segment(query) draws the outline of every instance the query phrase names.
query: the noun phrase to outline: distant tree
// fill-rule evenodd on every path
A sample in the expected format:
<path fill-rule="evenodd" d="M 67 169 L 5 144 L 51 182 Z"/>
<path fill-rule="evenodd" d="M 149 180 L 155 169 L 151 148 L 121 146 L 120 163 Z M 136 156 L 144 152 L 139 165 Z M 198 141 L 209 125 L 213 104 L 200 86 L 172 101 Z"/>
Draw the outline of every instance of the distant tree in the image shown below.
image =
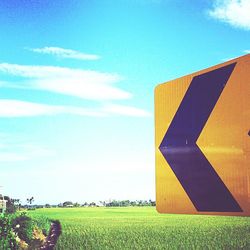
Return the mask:
<path fill-rule="evenodd" d="M 94 207 L 92 206 L 96 206 L 96 203 L 95 202 L 91 202 L 90 204 L 89 202 L 89 206 Z"/>
<path fill-rule="evenodd" d="M 130 205 L 132 206 L 136 206 L 136 201 L 130 201 Z"/>
<path fill-rule="evenodd" d="M 73 202 L 69 201 L 65 201 L 64 203 L 63 201 L 63 207 L 69 207 L 73 206 Z"/>
<path fill-rule="evenodd" d="M 152 206 L 156 206 L 156 202 L 151 200 L 149 200 L 149 201 L 151 205 Z"/>
<path fill-rule="evenodd" d="M 14 205 L 16 209 L 17 211 L 17 209 L 20 210 L 21 206 L 21 204 L 20 199 L 11 199 L 11 200 Z"/>
<path fill-rule="evenodd" d="M 155 206 L 154 207 L 156 206 L 156 202 L 155 201 L 151 201 L 151 206 Z"/>
<path fill-rule="evenodd" d="M 124 206 L 125 207 L 130 205 L 130 201 L 128 200 L 124 200 L 120 201 L 120 206 Z"/>
<path fill-rule="evenodd" d="M 80 206 L 85 207 L 89 206 L 88 205 L 88 204 L 89 203 L 85 202 Z"/>
<path fill-rule="evenodd" d="M 74 207 L 80 207 L 80 204 L 76 202 L 76 203 L 73 204 Z"/>
<path fill-rule="evenodd" d="M 33 197 L 29 198 L 26 199 L 27 203 L 31 205 L 34 201 L 34 197 L 32 196 Z"/>
<path fill-rule="evenodd" d="M 147 202 L 143 201 L 144 200 L 139 200 L 137 204 L 139 206 L 143 206 L 147 205 Z"/>

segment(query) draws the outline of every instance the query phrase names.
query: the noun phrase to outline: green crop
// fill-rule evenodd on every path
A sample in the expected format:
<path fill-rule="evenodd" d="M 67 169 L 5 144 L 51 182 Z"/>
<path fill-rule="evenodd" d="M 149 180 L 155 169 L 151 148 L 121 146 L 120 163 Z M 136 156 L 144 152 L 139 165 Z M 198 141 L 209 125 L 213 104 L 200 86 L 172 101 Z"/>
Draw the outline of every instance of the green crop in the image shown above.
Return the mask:
<path fill-rule="evenodd" d="M 234 217 L 195 215 L 179 215 L 161 214 L 157 213 L 153 207 L 126 207 L 124 208 L 59 208 L 39 209 L 28 212 L 32 217 L 37 218 L 43 216 L 60 221 L 62 225 L 62 233 L 57 244 L 56 250 L 105 249 L 214 249 L 250 249 L 250 217 Z"/>

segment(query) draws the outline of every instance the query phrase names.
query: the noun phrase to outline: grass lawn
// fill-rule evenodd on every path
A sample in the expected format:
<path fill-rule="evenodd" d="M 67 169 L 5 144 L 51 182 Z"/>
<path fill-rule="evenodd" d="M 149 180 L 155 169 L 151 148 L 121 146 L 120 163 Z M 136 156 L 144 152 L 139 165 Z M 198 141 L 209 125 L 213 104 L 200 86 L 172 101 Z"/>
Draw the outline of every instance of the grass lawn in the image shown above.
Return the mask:
<path fill-rule="evenodd" d="M 233 217 L 189 215 L 179 215 L 161 214 L 157 213 L 154 207 L 125 207 L 123 208 L 58 208 L 38 209 L 33 211 L 29 211 L 29 215 L 36 218 L 45 216 L 51 219 L 58 219 L 62 225 L 62 234 L 59 239 L 56 250 L 105 249 L 250 249 L 250 217 Z"/>

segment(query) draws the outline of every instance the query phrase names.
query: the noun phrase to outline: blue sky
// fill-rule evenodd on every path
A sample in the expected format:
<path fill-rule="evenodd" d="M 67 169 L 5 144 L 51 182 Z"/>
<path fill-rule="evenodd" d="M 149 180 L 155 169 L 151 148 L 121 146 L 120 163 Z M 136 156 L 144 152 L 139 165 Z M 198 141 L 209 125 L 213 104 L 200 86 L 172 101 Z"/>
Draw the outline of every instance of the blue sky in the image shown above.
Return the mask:
<path fill-rule="evenodd" d="M 154 87 L 158 84 L 250 52 L 250 0 L 206 0 L 198 1 L 148 0 L 58 1 L 41 0 L 33 1 L 0 1 L 0 46 L 0 165 L 1 177 L 0 184 L 4 187 L 3 191 L 14 198 L 19 198 L 25 203 L 26 198 L 34 196 L 36 203 L 57 203 L 69 200 L 81 202 L 114 199 L 155 199 L 154 152 Z"/>

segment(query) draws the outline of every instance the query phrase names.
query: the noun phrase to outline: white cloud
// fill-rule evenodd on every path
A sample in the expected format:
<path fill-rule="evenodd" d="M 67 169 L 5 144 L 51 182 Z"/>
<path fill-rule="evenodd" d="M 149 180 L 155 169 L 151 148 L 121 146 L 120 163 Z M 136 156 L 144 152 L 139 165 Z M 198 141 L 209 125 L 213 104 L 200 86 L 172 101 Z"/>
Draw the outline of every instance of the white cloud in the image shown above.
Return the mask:
<path fill-rule="evenodd" d="M 249 54 L 250 54 L 250 50 L 245 50 L 244 53 Z"/>
<path fill-rule="evenodd" d="M 117 74 L 105 73 L 88 70 L 74 69 L 65 67 L 45 66 L 22 65 L 5 63 L 0 63 L 0 72 L 10 75 L 21 77 L 26 79 L 18 83 L 20 87 L 38 89 L 74 96 L 90 100 L 110 100 L 127 99 L 132 97 L 132 94 L 119 88 L 113 86 L 113 84 L 122 80 L 122 77 Z M 14 87 L 17 87 L 16 82 Z M 8 85 L 13 85 L 13 83 Z"/>
<path fill-rule="evenodd" d="M 12 162 L 29 160 L 34 158 L 47 157 L 54 156 L 55 152 L 43 146 L 39 145 L 35 143 L 28 142 L 19 136 L 6 134 L 1 133 L 0 136 L 1 143 L 0 162 Z"/>
<path fill-rule="evenodd" d="M 46 115 L 65 114 L 69 114 L 87 116 L 103 116 L 103 113 L 89 109 L 82 108 L 69 106 L 61 106 L 51 105 L 41 104 L 30 102 L 15 100 L 5 99 L 1 99 L 0 102 L 0 117 L 26 117 L 37 116 Z"/>
<path fill-rule="evenodd" d="M 82 60 L 96 60 L 100 59 L 100 56 L 92 54 L 86 54 L 75 50 L 62 48 L 58 47 L 44 47 L 42 48 L 29 48 L 30 51 L 43 54 L 49 54 L 54 55 L 61 58 L 68 58 Z"/>
<path fill-rule="evenodd" d="M 108 105 L 104 106 L 103 110 L 108 113 L 113 114 L 129 116 L 144 117 L 150 116 L 150 113 L 144 110 L 129 106 L 119 105 L 113 104 Z"/>
<path fill-rule="evenodd" d="M 142 117 L 146 117 L 151 115 L 148 112 L 141 109 L 123 105 L 117 105 L 111 104 L 103 106 L 94 109 L 86 108 L 81 107 L 69 106 L 49 105 L 17 100 L 5 99 L 0 99 L 0 117 L 10 118 L 21 117 L 29 117 L 47 115 L 45 116 L 51 115 L 66 114 L 82 116 L 102 117 L 106 116 L 115 115 L 131 116 Z"/>
<path fill-rule="evenodd" d="M 77 97 L 84 99 L 97 101 L 101 104 L 108 101 L 127 99 L 131 98 L 132 94 L 119 88 L 114 86 L 114 84 L 122 80 L 122 77 L 117 74 L 105 73 L 88 70 L 74 69 L 65 67 L 47 66 L 24 65 L 4 63 L 0 63 L 0 73 L 3 73 L 9 76 L 17 76 L 19 81 L 0 81 L 0 87 L 6 87 L 32 89 L 41 90 Z M 148 112 L 141 109 L 125 105 L 105 104 L 93 109 L 73 106 L 67 106 L 49 105 L 16 100 L 1 99 L 0 102 L 0 117 L 25 117 L 45 115 L 66 114 L 70 114 L 84 116 L 103 116 L 118 115 L 142 117 L 151 116 Z"/>
<path fill-rule="evenodd" d="M 247 30 L 250 30 L 250 0 L 214 0 L 213 8 L 209 11 L 209 15 L 214 18 L 229 24 L 235 27 L 240 28 Z"/>

